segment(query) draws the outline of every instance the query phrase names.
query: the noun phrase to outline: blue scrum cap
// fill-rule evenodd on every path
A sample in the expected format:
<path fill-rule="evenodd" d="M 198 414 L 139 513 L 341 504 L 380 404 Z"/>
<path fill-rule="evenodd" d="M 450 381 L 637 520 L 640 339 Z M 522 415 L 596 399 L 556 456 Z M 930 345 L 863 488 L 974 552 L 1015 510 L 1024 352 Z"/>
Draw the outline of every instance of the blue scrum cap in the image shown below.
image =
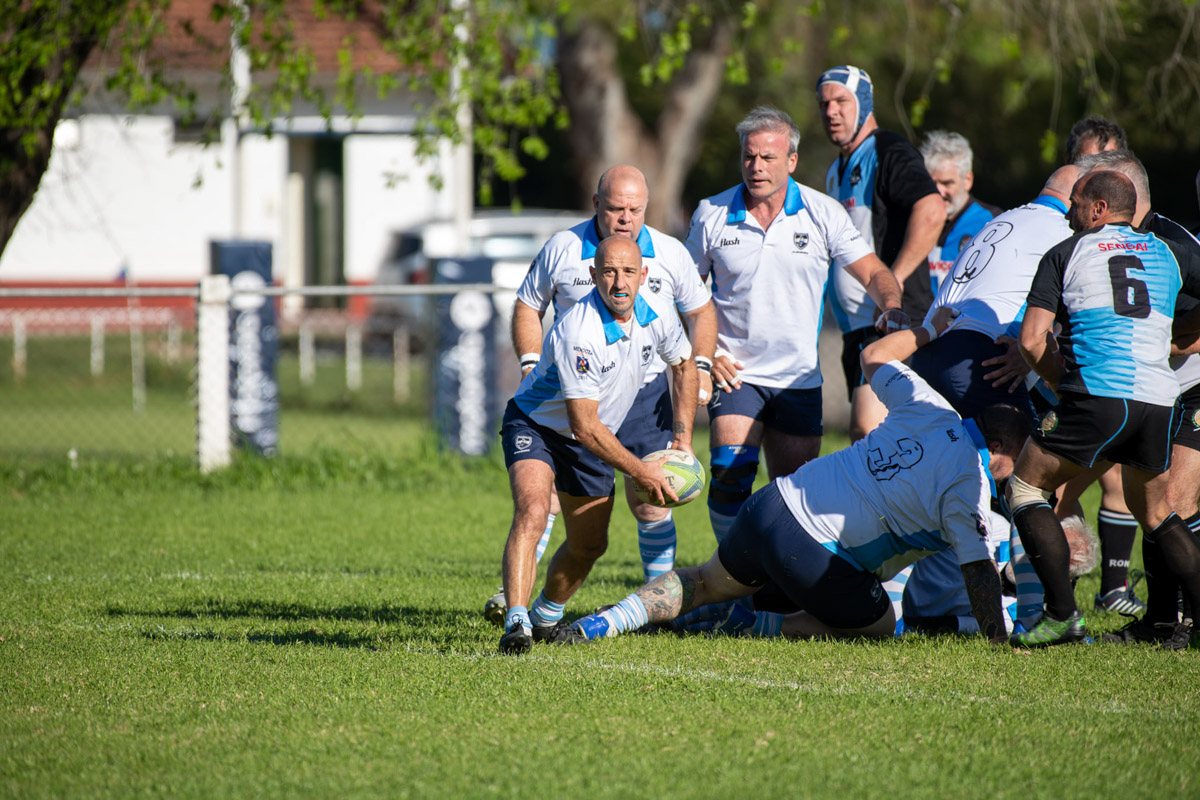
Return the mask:
<path fill-rule="evenodd" d="M 817 82 L 816 87 L 818 92 L 823 84 L 831 82 L 842 84 L 854 95 L 858 106 L 857 123 L 855 135 L 865 122 L 868 115 L 873 112 L 873 91 L 871 79 L 867 72 L 854 66 L 845 65 L 831 68 L 822 73 Z"/>

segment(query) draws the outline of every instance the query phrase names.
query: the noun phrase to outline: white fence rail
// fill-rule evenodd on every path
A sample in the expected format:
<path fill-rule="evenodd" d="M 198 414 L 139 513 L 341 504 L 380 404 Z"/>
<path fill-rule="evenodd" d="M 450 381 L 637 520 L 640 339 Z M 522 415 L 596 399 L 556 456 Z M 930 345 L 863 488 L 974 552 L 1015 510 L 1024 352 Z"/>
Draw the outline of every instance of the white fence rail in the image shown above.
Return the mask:
<path fill-rule="evenodd" d="M 190 330 L 194 321 L 196 340 L 196 458 L 203 472 L 229 465 L 233 448 L 230 414 L 229 315 L 239 296 L 277 297 L 416 296 L 451 295 L 467 291 L 495 294 L 512 290 L 489 284 L 275 287 L 233 288 L 227 275 L 206 276 L 197 287 L 0 288 L 0 299 L 47 299 L 59 301 L 58 307 L 0 307 L 0 333 L 11 332 L 13 344 L 12 361 L 14 380 L 22 381 L 28 366 L 29 336 L 90 336 L 89 371 L 95 377 L 105 370 L 104 341 L 109 332 L 129 329 L 132 370 L 132 400 L 135 413 L 145 406 L 145 330 L 165 331 L 168 361 L 178 358 L 181 330 Z M 341 313 L 314 308 L 296 319 L 286 315 L 279 319 L 280 328 L 295 330 L 298 340 L 300 381 L 307 386 L 315 379 L 316 334 L 342 336 L 346 344 L 346 387 L 353 393 L 363 385 L 363 325 Z M 403 403 L 409 397 L 409 331 L 399 327 L 393 334 L 393 390 L 395 401 Z M 137 299 L 188 298 L 195 300 L 195 314 L 177 308 L 137 306 Z M 127 307 L 61 307 L 64 298 L 92 302 L 102 297 L 128 300 Z"/>

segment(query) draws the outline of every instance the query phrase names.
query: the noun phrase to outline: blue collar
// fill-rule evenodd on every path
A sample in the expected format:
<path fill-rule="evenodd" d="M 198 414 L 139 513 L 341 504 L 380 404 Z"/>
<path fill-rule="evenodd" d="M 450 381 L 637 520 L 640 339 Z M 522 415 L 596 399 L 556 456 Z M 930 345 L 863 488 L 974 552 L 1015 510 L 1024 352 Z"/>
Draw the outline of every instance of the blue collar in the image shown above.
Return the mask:
<path fill-rule="evenodd" d="M 610 310 L 599 295 L 599 286 L 592 290 L 596 295 L 596 301 L 602 321 L 607 343 L 611 345 L 625 336 L 625 332 L 620 324 L 613 316 Z M 640 326 L 644 327 L 659 317 L 657 314 L 643 299 L 640 294 L 635 299 L 633 315 Z"/>
<path fill-rule="evenodd" d="M 747 213 L 744 198 L 743 184 L 739 184 L 728 207 L 727 224 L 733 224 L 745 221 Z M 789 177 L 783 210 L 786 216 L 793 216 L 805 208 L 800 192 L 799 185 Z"/>
<path fill-rule="evenodd" d="M 988 480 L 991 497 L 996 499 L 997 495 L 996 484 L 989 467 L 990 455 L 985 438 L 973 419 L 962 420 L 962 427 L 977 449 L 983 470 Z"/>
<path fill-rule="evenodd" d="M 1068 207 L 1061 201 L 1049 195 L 1040 195 L 1032 201 L 1032 204 L 1045 206 L 1056 210 L 1065 215 L 1068 211 Z"/>
<path fill-rule="evenodd" d="M 597 229 L 597 221 L 594 215 L 590 222 L 586 224 L 581 249 L 581 258 L 586 259 L 594 258 L 600 240 Z M 639 233 L 637 240 L 643 258 L 653 258 L 655 254 L 651 237 L 648 229 L 644 224 Z"/>

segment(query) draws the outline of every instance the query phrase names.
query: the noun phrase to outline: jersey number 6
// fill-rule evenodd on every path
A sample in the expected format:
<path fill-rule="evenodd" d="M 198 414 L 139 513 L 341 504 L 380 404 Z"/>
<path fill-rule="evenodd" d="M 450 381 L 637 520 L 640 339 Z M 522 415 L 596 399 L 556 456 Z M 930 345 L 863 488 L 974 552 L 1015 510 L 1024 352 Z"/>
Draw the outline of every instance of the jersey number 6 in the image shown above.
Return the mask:
<path fill-rule="evenodd" d="M 1118 316 L 1140 319 L 1148 318 L 1151 310 L 1148 287 L 1144 281 L 1131 277 L 1128 271 L 1132 269 L 1144 271 L 1144 266 L 1138 257 L 1131 255 L 1117 255 L 1110 257 L 1108 264 L 1113 295 L 1114 311 Z"/>

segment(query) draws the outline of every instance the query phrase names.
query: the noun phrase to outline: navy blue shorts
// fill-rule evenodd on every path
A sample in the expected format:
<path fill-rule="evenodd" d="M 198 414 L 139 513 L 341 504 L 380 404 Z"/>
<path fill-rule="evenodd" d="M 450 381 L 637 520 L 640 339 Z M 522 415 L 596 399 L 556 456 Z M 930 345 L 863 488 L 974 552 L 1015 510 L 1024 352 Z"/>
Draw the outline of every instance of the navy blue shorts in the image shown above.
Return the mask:
<path fill-rule="evenodd" d="M 534 459 L 548 464 L 554 472 L 555 489 L 572 497 L 605 497 L 614 495 L 614 468 L 595 455 L 580 443 L 535 423 L 519 409 L 514 400 L 510 400 L 506 408 L 500 432 L 506 467 L 523 460 Z"/>
<path fill-rule="evenodd" d="M 1023 382 L 1012 394 L 1008 392 L 1007 387 L 993 388 L 990 382 L 982 378 L 994 368 L 981 366 L 983 361 L 1005 354 L 1007 347 L 997 344 L 987 335 L 976 331 L 958 330 L 951 331 L 917 350 L 910 360 L 911 368 L 948 402 L 965 419 L 975 417 L 990 405 L 1001 403 L 1015 406 L 1025 412 L 1032 422 L 1036 417 Z"/>
<path fill-rule="evenodd" d="M 736 581 L 752 587 L 775 586 L 763 590 L 775 594 L 780 591 L 799 608 L 808 612 L 827 625 L 838 628 L 859 628 L 868 626 L 883 617 L 891 603 L 879 579 L 872 573 L 863 571 L 826 549 L 805 531 L 786 506 L 775 481 L 754 494 L 743 506 L 718 550 L 720 562 Z"/>
<path fill-rule="evenodd" d="M 616 436 L 623 446 L 640 458 L 669 446 L 673 438 L 673 408 L 667 372 L 662 372 L 652 382 L 642 387 L 624 421 L 616 432 Z"/>
<path fill-rule="evenodd" d="M 783 389 L 759 386 L 742 382 L 741 387 L 730 393 L 714 387 L 714 395 L 707 404 L 710 419 L 726 415 L 741 415 L 760 421 L 767 427 L 789 435 L 802 436 L 821 436 L 823 431 L 822 418 L 822 395 L 820 387 L 809 389 Z"/>

